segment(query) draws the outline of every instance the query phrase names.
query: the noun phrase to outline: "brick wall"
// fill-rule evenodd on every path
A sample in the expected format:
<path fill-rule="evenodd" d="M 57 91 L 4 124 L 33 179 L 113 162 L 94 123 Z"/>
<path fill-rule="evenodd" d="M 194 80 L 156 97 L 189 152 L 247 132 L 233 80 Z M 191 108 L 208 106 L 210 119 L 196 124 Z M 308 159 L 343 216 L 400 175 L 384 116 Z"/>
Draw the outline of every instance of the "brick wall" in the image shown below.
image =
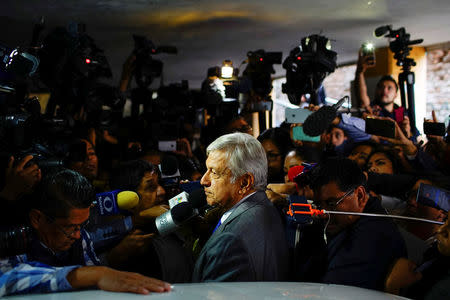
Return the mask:
<path fill-rule="evenodd" d="M 439 121 L 443 122 L 450 113 L 450 46 L 448 42 L 447 44 L 436 45 L 427 49 L 427 102 L 426 104 L 427 116 L 431 116 L 431 111 L 434 110 Z"/>
<path fill-rule="evenodd" d="M 350 95 L 350 84 L 354 79 L 356 68 L 356 64 L 350 65 L 337 68 L 334 72 L 325 78 L 323 84 L 325 88 L 327 97 L 330 97 L 335 99 L 339 99 L 346 95 Z"/>

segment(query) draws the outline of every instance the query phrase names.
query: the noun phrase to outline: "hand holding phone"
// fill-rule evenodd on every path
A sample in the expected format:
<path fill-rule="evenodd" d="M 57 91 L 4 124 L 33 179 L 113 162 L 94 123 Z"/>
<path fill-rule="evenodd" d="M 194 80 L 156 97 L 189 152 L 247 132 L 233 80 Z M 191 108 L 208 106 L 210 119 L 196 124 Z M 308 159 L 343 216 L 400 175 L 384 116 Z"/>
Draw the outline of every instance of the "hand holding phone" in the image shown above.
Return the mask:
<path fill-rule="evenodd" d="M 375 48 L 373 44 L 371 43 L 363 43 L 361 47 L 361 53 L 363 57 L 365 63 L 370 66 L 374 66 L 375 64 Z"/>
<path fill-rule="evenodd" d="M 394 139 L 395 137 L 395 124 L 393 121 L 389 120 L 371 118 L 367 117 L 369 118 L 366 118 L 366 125 L 365 132 L 369 134 L 385 137 Z"/>

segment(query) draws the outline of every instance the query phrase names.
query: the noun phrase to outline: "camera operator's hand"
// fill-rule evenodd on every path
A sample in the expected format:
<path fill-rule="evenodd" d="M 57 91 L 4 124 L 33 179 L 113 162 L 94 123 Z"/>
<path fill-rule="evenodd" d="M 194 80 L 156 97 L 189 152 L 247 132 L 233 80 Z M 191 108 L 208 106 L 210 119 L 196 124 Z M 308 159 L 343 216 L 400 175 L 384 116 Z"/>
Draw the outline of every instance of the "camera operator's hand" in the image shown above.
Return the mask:
<path fill-rule="evenodd" d="M 96 287 L 102 290 L 116 292 L 127 292 L 139 294 L 148 294 L 151 292 L 166 292 L 171 290 L 170 284 L 159 280 L 141 275 L 137 273 L 124 272 L 101 266 L 85 266 L 72 270 L 67 276 L 67 280 L 73 288 L 78 289 L 92 287 Z"/>
<path fill-rule="evenodd" d="M 38 164 L 33 163 L 28 166 L 25 166 L 33 159 L 33 155 L 28 155 L 22 159 L 15 165 L 14 162 L 14 157 L 11 157 L 9 161 L 8 166 L 5 172 L 5 185 L 3 189 L 0 193 L 1 196 L 7 200 L 12 202 L 16 200 L 19 196 L 26 194 L 30 194 L 35 186 L 41 179 L 41 171 L 37 165 Z"/>

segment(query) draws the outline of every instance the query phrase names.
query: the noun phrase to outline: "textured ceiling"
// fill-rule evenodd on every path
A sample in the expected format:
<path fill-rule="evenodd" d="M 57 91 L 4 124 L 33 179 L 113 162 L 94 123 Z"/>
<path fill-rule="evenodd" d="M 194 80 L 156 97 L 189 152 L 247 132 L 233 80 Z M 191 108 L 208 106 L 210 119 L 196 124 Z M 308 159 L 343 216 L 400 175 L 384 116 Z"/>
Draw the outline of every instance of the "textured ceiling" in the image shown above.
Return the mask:
<path fill-rule="evenodd" d="M 159 57 L 165 64 L 164 79 L 166 83 L 188 79 L 192 87 L 199 87 L 208 67 L 221 64 L 223 59 L 232 59 L 237 66 L 246 56 L 247 51 L 261 49 L 268 51 L 282 51 L 285 56 L 304 36 L 315 33 L 321 33 L 333 40 L 333 48 L 338 54 L 338 63 L 345 63 L 354 61 L 359 47 L 363 41 L 373 41 L 378 47 L 388 46 L 387 38 L 375 39 L 372 33 L 375 28 L 382 25 L 392 24 L 394 29 L 404 26 L 413 39 L 424 38 L 423 46 L 450 41 L 450 2 L 446 0 L 431 0 L 427 1 L 409 0 L 367 0 L 363 1 L 349 0 L 280 1 L 266 0 L 225 1 L 141 0 L 64 0 L 41 1 L 37 0 L 1 0 L 0 5 L 1 24 L 0 42 L 12 45 L 25 45 L 30 42 L 32 25 L 41 16 L 46 16 L 46 31 L 57 25 L 65 25 L 70 21 L 79 21 L 87 24 L 87 31 L 106 52 L 117 81 L 122 64 L 133 47 L 132 33 L 146 35 L 157 45 L 175 45 L 179 51 L 178 56 L 160 55 Z M 277 76 L 284 73 L 281 66 L 276 66 Z"/>

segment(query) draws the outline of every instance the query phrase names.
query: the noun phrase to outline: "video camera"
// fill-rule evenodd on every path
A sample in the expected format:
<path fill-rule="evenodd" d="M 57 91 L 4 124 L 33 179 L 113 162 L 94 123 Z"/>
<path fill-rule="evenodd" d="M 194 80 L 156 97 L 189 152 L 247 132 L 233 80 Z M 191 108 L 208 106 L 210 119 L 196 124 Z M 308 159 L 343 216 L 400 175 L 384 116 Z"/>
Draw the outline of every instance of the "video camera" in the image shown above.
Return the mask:
<path fill-rule="evenodd" d="M 103 50 L 98 47 L 90 36 L 86 32 L 86 28 L 84 24 L 71 23 L 67 28 L 62 27 L 58 27 L 45 37 L 43 42 L 42 47 L 39 51 L 39 56 L 41 60 L 40 71 L 41 78 L 48 87 L 56 87 L 66 83 L 70 80 L 77 82 L 83 79 L 111 78 L 112 74 L 110 67 Z"/>
<path fill-rule="evenodd" d="M 254 51 L 249 51 L 247 54 L 248 59 L 248 63 L 246 68 L 243 73 L 243 75 L 248 77 L 251 82 L 251 89 L 257 94 L 262 97 L 266 97 L 272 89 L 271 74 L 275 73 L 273 66 L 275 64 L 281 64 L 282 60 L 282 52 L 266 52 L 261 49 Z"/>
<path fill-rule="evenodd" d="M 394 52 L 394 57 L 397 61 L 397 66 L 406 66 L 404 65 L 414 66 L 416 65 L 413 59 L 406 57 L 409 55 L 411 48 L 409 46 L 422 43 L 424 39 L 410 40 L 410 34 L 406 33 L 405 29 L 406 28 L 402 27 L 396 30 L 392 30 L 392 25 L 384 25 L 386 26 L 381 26 L 375 29 L 375 36 L 378 37 L 382 36 L 393 39 L 390 43 L 389 47 L 392 52 Z"/>
<path fill-rule="evenodd" d="M 26 164 L 25 167 L 30 164 L 35 163 L 42 169 L 56 167 L 64 167 L 64 159 L 60 157 L 56 157 L 46 146 L 39 144 L 34 144 L 31 148 L 24 150 L 20 151 L 14 155 L 16 163 L 18 162 L 28 155 L 32 155 L 33 159 Z"/>
<path fill-rule="evenodd" d="M 139 87 L 148 87 L 152 83 L 154 79 L 161 76 L 163 68 L 163 63 L 159 60 L 152 59 L 152 55 L 163 53 L 172 54 L 177 54 L 177 48 L 173 46 L 162 46 L 156 47 L 155 44 L 144 36 L 137 35 L 133 35 L 133 37 L 135 44 L 134 54 L 136 55 L 136 67 L 134 73 L 135 78 L 136 82 Z"/>
<path fill-rule="evenodd" d="M 308 93 L 312 95 L 319 89 L 326 76 L 334 71 L 336 67 L 337 53 L 331 50 L 330 41 L 326 37 L 318 35 L 311 35 L 302 39 L 300 45 L 291 50 L 290 54 L 283 63 L 283 68 L 286 69 L 286 82 L 282 86 L 283 93 L 287 94 L 289 101 L 295 105 L 299 105 L 301 101 L 301 96 Z"/>
<path fill-rule="evenodd" d="M 393 30 L 391 25 L 387 25 L 376 28 L 374 33 L 378 38 L 386 33 L 385 37 L 392 38 L 395 40 L 390 41 L 390 48 L 393 53 L 394 51 L 394 57 L 397 61 L 397 65 L 402 67 L 402 71 L 398 76 L 398 83 L 401 99 L 402 108 L 408 109 L 411 129 L 416 127 L 415 112 L 414 86 L 415 82 L 415 74 L 411 71 L 411 67 L 416 65 L 416 64 L 413 58 L 408 57 L 412 48 L 408 47 L 411 45 L 422 43 L 424 39 L 410 40 L 410 34 L 406 33 L 405 29 L 402 27 L 396 30 Z"/>
<path fill-rule="evenodd" d="M 10 82 L 15 79 L 22 79 L 35 73 L 38 67 L 39 63 L 39 59 L 30 53 L 26 52 L 19 48 L 12 48 L 2 44 L 0 44 L 0 83 L 3 85 Z"/>

